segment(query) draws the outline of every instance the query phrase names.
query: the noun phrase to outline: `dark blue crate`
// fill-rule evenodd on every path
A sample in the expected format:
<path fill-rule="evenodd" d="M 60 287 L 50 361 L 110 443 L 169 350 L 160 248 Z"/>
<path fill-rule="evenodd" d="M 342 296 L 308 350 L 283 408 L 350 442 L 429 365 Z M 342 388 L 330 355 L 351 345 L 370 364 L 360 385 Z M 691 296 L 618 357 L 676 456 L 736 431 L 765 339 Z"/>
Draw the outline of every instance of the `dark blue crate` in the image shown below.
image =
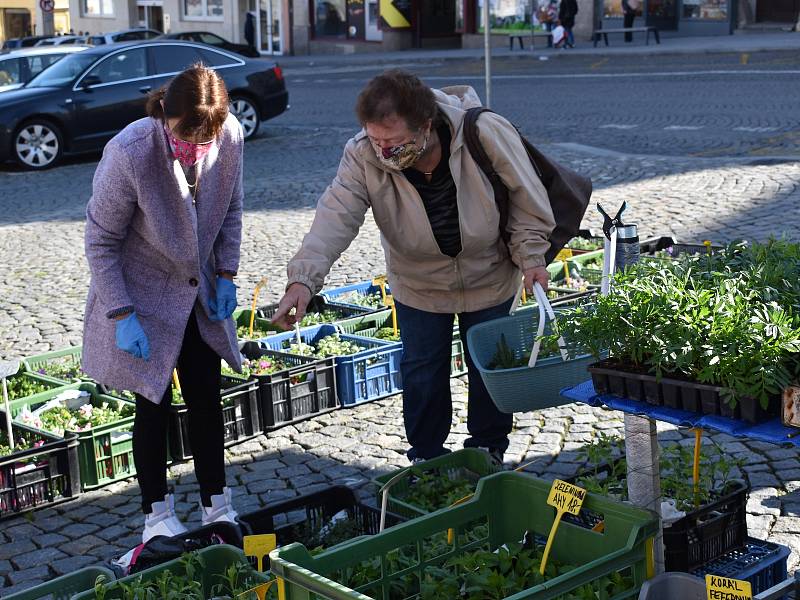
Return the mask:
<path fill-rule="evenodd" d="M 340 333 L 341 340 L 354 342 L 366 349 L 354 355 L 335 357 L 336 373 L 336 385 L 340 401 L 343 406 L 355 405 L 400 393 L 402 389 L 400 370 L 400 363 L 402 355 L 402 343 L 393 342 Z M 322 338 L 339 332 L 334 325 L 321 325 L 301 329 L 301 338 L 304 343 L 313 344 Z M 288 332 L 264 338 L 258 341 L 262 347 L 285 352 L 296 337 L 294 332 Z"/>
<path fill-rule="evenodd" d="M 360 305 L 341 300 L 341 297 L 351 292 L 356 292 L 364 296 L 381 293 L 380 286 L 373 284 L 370 280 L 358 283 L 322 291 L 320 295 L 324 298 L 325 301 L 333 306 L 337 306 L 353 308 L 358 308 L 372 312 L 384 310 L 388 307 L 382 304 L 374 309 Z M 388 283 L 385 287 L 386 295 L 391 293 Z"/>
<path fill-rule="evenodd" d="M 787 576 L 787 560 L 791 550 L 787 547 L 770 542 L 758 540 L 754 538 L 748 538 L 744 547 L 730 552 L 712 561 L 693 571 L 692 574 L 704 579 L 706 574 L 716 575 L 750 582 L 753 594 L 758 594 L 783 581 Z"/>

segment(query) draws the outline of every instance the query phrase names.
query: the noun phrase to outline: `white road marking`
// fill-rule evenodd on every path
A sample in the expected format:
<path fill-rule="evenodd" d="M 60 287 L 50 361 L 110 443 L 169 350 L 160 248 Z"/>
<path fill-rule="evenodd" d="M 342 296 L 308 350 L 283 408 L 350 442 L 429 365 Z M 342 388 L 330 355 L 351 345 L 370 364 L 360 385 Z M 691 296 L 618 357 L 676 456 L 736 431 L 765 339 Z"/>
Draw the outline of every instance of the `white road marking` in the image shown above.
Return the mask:
<path fill-rule="evenodd" d="M 601 125 L 598 127 L 601 129 L 608 129 L 629 130 L 634 129 L 638 127 L 638 124 L 622 124 L 611 123 L 607 124 Z"/>
<path fill-rule="evenodd" d="M 679 125 L 678 125 L 665 126 L 663 130 L 668 130 L 677 131 L 682 130 L 693 131 L 702 129 L 704 126 Z"/>
<path fill-rule="evenodd" d="M 740 126 L 732 128 L 734 131 L 751 132 L 771 132 L 776 131 L 780 128 L 776 127 L 772 127 L 768 126 L 762 127 L 756 127 Z"/>

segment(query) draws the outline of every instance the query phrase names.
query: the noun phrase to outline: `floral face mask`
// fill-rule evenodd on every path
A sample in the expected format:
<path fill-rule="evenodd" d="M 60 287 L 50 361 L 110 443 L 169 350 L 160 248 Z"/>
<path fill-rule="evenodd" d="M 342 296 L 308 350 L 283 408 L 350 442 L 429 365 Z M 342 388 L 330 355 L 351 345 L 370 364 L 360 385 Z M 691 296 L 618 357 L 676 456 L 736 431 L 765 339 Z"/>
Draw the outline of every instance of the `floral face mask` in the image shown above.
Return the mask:
<path fill-rule="evenodd" d="M 373 147 L 376 153 L 378 159 L 385 167 L 395 170 L 401 170 L 409 168 L 414 165 L 424 153 L 426 149 L 430 133 L 426 133 L 421 147 L 418 145 L 416 140 L 388 148 L 383 148 L 373 142 Z"/>
<path fill-rule="evenodd" d="M 174 157 L 185 167 L 190 167 L 202 160 L 210 151 L 213 140 L 208 142 L 198 143 L 185 141 L 177 138 L 165 124 L 164 128 L 172 149 Z"/>

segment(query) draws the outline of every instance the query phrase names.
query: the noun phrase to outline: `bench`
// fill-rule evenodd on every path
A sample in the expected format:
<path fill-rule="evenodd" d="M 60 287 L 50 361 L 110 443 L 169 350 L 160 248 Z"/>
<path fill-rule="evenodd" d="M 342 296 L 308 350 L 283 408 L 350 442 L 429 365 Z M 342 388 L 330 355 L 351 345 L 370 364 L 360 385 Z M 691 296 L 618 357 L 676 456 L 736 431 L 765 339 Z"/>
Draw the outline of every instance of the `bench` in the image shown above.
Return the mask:
<path fill-rule="evenodd" d="M 552 38 L 552 32 L 537 30 L 531 30 L 527 32 L 523 31 L 516 33 L 509 33 L 509 49 L 514 50 L 514 43 L 515 39 L 519 41 L 519 47 L 524 50 L 523 38 L 530 37 L 531 49 L 535 47 L 534 41 L 536 37 Z"/>
<path fill-rule="evenodd" d="M 651 33 L 653 34 L 657 44 L 660 44 L 660 36 L 657 28 L 653 26 L 640 26 L 642 27 L 637 27 L 605 29 L 599 29 L 594 31 L 592 37 L 593 37 L 594 47 L 596 47 L 602 35 L 606 46 L 608 46 L 608 34 L 614 34 L 635 33 L 640 32 L 646 34 L 646 45 L 649 45 L 649 38 Z"/>

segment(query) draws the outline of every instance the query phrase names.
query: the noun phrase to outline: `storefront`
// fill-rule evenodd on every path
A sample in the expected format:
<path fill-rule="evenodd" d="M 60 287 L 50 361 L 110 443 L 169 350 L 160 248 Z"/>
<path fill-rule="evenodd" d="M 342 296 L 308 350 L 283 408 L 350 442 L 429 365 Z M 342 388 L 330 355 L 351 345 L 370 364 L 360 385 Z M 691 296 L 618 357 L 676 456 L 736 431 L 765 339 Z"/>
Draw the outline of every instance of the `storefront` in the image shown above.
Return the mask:
<path fill-rule="evenodd" d="M 641 9 L 634 22 L 634 26 L 648 25 L 656 27 L 661 31 L 675 31 L 682 35 L 727 35 L 733 32 L 736 21 L 735 0 L 643 0 Z M 622 27 L 623 12 L 620 0 L 604 0 L 603 9 L 603 28 Z"/>

